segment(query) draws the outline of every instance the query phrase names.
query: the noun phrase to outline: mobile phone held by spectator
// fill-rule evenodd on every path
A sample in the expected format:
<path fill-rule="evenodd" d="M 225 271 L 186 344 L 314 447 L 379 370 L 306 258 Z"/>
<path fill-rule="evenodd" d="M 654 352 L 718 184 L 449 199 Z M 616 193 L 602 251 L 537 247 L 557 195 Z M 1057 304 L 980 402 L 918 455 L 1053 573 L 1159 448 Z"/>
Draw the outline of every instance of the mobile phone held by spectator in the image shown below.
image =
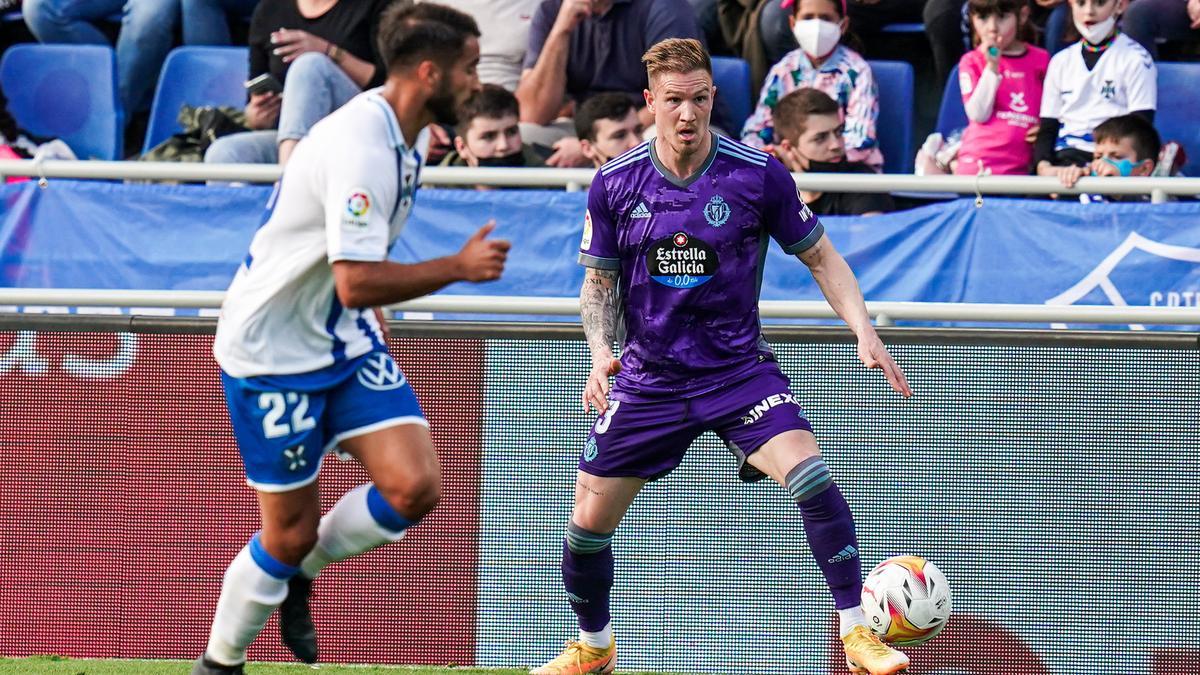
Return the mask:
<path fill-rule="evenodd" d="M 260 94 L 273 93 L 280 94 L 283 90 L 282 84 L 272 74 L 268 72 L 246 81 L 244 85 L 249 94 Z"/>

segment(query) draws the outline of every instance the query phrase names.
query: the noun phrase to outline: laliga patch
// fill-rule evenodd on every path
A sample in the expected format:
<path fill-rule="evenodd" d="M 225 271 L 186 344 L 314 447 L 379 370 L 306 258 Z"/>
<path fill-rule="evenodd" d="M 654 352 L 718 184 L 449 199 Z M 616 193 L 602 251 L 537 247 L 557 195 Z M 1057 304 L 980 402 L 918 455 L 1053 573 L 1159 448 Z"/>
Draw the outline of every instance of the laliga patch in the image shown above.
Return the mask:
<path fill-rule="evenodd" d="M 348 195 L 342 217 L 342 224 L 360 227 L 367 227 L 369 220 L 369 214 L 372 207 L 372 201 L 367 191 L 363 188 L 352 188 Z"/>
<path fill-rule="evenodd" d="M 679 232 L 671 236 L 656 241 L 651 244 L 646 257 L 647 270 L 652 279 L 659 283 L 669 287 L 681 289 L 693 288 L 708 282 L 718 269 L 718 260 L 716 252 L 710 245 L 683 232 Z"/>
<path fill-rule="evenodd" d="M 580 248 L 585 251 L 591 247 L 593 231 L 592 220 L 590 214 L 590 210 L 586 210 L 585 215 L 583 233 Z"/>

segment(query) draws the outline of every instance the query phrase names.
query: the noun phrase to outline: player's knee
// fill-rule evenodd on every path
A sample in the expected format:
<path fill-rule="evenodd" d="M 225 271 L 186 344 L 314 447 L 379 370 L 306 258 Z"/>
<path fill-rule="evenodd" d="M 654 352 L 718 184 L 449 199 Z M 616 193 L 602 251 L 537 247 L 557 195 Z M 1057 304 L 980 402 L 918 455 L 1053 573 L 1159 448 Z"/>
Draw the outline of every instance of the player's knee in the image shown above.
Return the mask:
<path fill-rule="evenodd" d="M 565 536 L 566 547 L 574 553 L 586 555 L 600 553 L 609 548 L 614 532 L 597 532 L 590 530 L 571 521 L 568 524 Z"/>
<path fill-rule="evenodd" d="M 318 536 L 317 522 L 274 528 L 265 539 L 269 540 L 268 552 L 275 558 L 287 564 L 296 565 L 316 546 Z M 268 530 L 264 529 L 264 535 Z"/>
<path fill-rule="evenodd" d="M 415 475 L 410 474 L 401 479 L 385 485 L 376 484 L 381 494 L 392 508 L 409 520 L 415 522 L 433 510 L 440 503 L 441 493 L 441 480 L 438 472 L 434 471 Z"/>
<path fill-rule="evenodd" d="M 831 471 L 820 456 L 812 456 L 800 462 L 786 474 L 786 487 L 789 493 L 796 502 L 802 504 L 830 488 L 834 484 Z"/>

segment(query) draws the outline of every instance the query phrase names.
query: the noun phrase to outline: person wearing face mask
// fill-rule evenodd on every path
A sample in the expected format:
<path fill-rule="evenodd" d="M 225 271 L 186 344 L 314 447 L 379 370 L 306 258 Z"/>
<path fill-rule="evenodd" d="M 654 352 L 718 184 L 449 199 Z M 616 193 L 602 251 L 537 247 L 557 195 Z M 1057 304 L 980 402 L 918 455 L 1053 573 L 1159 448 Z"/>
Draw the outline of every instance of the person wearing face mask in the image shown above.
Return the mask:
<path fill-rule="evenodd" d="M 1112 118 L 1097 126 L 1093 133 L 1095 144 L 1092 163 L 1085 167 L 1070 167 L 1071 171 L 1065 171 L 1058 176 L 1065 187 L 1073 187 L 1079 178 L 1088 175 L 1100 177 L 1139 177 L 1150 176 L 1154 171 L 1161 149 L 1161 140 L 1154 126 L 1140 116 L 1132 114 Z M 1106 201 L 1147 201 L 1148 195 L 1120 195 L 1116 196 L 1080 195 L 1080 200 L 1086 203 Z"/>
<path fill-rule="evenodd" d="M 1080 40 L 1052 57 L 1043 90 L 1040 124 L 1034 154 L 1037 175 L 1056 176 L 1065 181 L 1092 163 L 1095 146 L 1093 131 L 1102 121 L 1132 113 L 1152 124 L 1157 104 L 1157 76 L 1154 61 L 1144 48 L 1117 28 L 1116 21 L 1126 8 L 1126 0 L 1072 0 L 1070 7 L 1075 27 L 1081 36 Z"/>
<path fill-rule="evenodd" d="M 440 163 L 444 166 L 494 167 L 534 167 L 543 165 L 542 159 L 533 148 L 522 143 L 519 122 L 519 105 L 514 95 L 500 85 L 487 84 L 458 109 L 454 149 Z"/>
<path fill-rule="evenodd" d="M 577 134 L 583 154 L 598 168 L 614 158 L 641 144 L 644 128 L 635 104 L 627 95 L 617 92 L 607 92 L 589 98 L 578 110 L 574 119 Z"/>
<path fill-rule="evenodd" d="M 821 91 L 806 88 L 792 92 L 780 100 L 775 114 L 777 141 L 776 154 L 792 173 L 873 173 L 872 169 L 866 163 L 846 161 L 843 127 L 838 103 Z M 874 215 L 893 210 L 895 206 L 891 196 L 885 193 L 825 193 L 800 190 L 801 199 L 818 215 Z"/>
<path fill-rule="evenodd" d="M 770 70 L 762 88 L 756 109 L 742 129 L 742 142 L 772 152 L 775 134 L 773 117 L 776 104 L 789 93 L 800 88 L 812 88 L 822 91 L 838 102 L 845 124 L 844 138 L 849 161 L 864 162 L 877 171 L 883 166 L 883 156 L 876 137 L 876 124 L 878 116 L 878 88 L 870 67 L 862 56 L 841 43 L 849 24 L 843 0 L 783 0 L 784 4 L 793 10 L 788 20 L 800 47 L 790 52 Z"/>

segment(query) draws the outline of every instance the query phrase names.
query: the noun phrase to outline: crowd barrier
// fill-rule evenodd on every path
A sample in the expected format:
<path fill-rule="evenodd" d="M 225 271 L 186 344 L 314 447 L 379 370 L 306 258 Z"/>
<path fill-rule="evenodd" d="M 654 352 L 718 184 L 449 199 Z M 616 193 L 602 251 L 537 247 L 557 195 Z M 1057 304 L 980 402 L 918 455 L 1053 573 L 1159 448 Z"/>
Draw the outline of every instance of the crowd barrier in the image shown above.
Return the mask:
<path fill-rule="evenodd" d="M 861 368 L 845 331 L 781 326 L 767 332 L 856 515 L 864 565 L 904 552 L 928 556 L 948 575 L 956 613 L 941 637 L 910 651 L 916 671 L 970 675 L 1165 675 L 1190 672 L 1200 660 L 1200 627 L 1191 618 L 1200 602 L 1197 506 L 1200 501 L 1200 437 L 1195 433 L 1200 358 L 1194 336 L 1160 333 L 977 331 L 900 328 L 882 330 L 917 393 L 907 401 L 891 392 L 879 373 Z M 0 654 L 192 659 L 203 649 L 223 567 L 257 527 L 252 492 L 244 485 L 211 354 L 212 319 L 0 315 L 0 568 Z M 559 580 L 558 563 L 576 466 L 590 421 L 577 404 L 589 361 L 577 326 L 395 322 L 390 346 L 419 395 L 441 455 L 445 500 L 404 542 L 331 567 L 316 583 L 315 610 L 323 658 L 330 662 L 526 665 L 542 661 L 575 632 Z M 775 485 L 739 483 L 731 456 L 708 434 L 695 444 L 676 473 L 647 487 L 616 534 L 615 624 L 623 669 L 674 672 L 844 675 L 830 602 L 806 545 L 797 509 Z M 365 477 L 357 466 L 330 458 L 321 476 L 324 507 Z M 285 660 L 273 619 L 249 653 L 251 659 Z"/>

